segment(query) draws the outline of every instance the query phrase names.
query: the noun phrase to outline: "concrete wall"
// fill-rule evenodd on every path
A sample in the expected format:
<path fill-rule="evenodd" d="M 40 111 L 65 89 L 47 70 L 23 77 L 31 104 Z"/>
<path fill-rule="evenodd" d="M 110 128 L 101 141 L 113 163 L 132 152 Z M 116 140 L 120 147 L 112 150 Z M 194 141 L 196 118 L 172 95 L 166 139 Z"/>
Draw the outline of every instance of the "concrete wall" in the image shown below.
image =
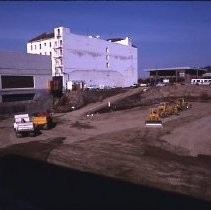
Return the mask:
<path fill-rule="evenodd" d="M 120 86 L 124 87 L 129 86 L 137 82 L 138 78 L 137 61 L 137 49 L 133 47 L 120 44 L 116 43 L 109 42 L 98 38 L 90 38 L 86 36 L 82 36 L 73 34 L 68 32 L 63 32 L 63 68 L 66 74 L 69 74 L 69 80 L 76 80 L 78 79 L 83 80 L 89 85 L 96 85 L 96 83 L 103 85 L 110 86 Z"/>

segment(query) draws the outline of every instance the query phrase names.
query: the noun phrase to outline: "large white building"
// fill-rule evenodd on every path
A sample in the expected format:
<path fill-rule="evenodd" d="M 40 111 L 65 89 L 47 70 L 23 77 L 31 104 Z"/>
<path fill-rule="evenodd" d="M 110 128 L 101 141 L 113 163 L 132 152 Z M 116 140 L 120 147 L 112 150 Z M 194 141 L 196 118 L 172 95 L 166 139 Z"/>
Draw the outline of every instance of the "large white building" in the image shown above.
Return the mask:
<path fill-rule="evenodd" d="M 65 85 L 67 81 L 84 81 L 88 86 L 93 85 L 97 86 L 126 87 L 130 86 L 135 83 L 137 83 L 138 78 L 137 59 L 137 48 L 132 45 L 132 40 L 128 37 L 124 39 L 120 38 L 107 40 L 103 40 L 99 37 L 75 35 L 76 34 L 71 33 L 69 28 L 59 27 L 54 29 L 54 33 L 44 33 L 34 38 L 27 43 L 27 53 L 49 55 L 52 57 L 52 76 L 63 76 L 63 84 Z"/>

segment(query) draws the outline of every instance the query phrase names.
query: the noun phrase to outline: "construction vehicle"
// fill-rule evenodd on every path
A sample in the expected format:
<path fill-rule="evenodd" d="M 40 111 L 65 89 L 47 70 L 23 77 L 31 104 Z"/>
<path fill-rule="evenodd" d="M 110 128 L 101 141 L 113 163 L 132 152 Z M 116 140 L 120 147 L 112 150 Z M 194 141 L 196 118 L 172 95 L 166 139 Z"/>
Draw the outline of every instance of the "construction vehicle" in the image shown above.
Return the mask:
<path fill-rule="evenodd" d="M 161 102 L 158 106 L 157 108 L 159 116 L 159 117 L 163 118 L 167 117 L 171 115 L 179 115 L 179 110 L 176 104 L 172 102 Z"/>
<path fill-rule="evenodd" d="M 185 110 L 190 108 L 192 106 L 187 103 L 189 102 L 186 102 L 184 98 L 178 98 L 178 100 L 177 98 L 175 102 L 177 106 L 179 111 Z"/>
<path fill-rule="evenodd" d="M 32 120 L 36 128 L 41 129 L 42 129 L 46 130 L 51 128 L 53 124 L 52 115 L 48 112 L 45 112 L 41 113 L 35 113 L 32 118 Z"/>
<path fill-rule="evenodd" d="M 25 136 L 23 135 L 28 135 L 32 137 L 34 137 L 35 136 L 37 132 L 36 133 L 36 129 L 33 123 L 34 122 L 31 122 L 28 114 L 21 114 L 19 115 L 15 115 L 14 118 L 14 125 L 13 123 L 15 134 L 16 132 L 16 137 L 18 137 L 19 138 Z"/>
<path fill-rule="evenodd" d="M 162 121 L 160 119 L 159 112 L 157 108 L 151 108 L 149 113 L 145 122 L 145 126 L 148 127 L 162 127 Z"/>

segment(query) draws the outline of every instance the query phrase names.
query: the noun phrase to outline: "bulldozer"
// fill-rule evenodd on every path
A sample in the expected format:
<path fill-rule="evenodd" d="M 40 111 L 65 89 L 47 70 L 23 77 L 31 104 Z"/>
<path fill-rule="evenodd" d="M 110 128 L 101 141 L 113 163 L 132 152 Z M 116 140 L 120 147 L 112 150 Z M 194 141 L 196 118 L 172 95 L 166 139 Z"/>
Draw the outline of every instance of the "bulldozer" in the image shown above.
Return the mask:
<path fill-rule="evenodd" d="M 175 102 L 179 111 L 185 110 L 191 108 L 191 105 L 188 104 L 188 102 L 186 102 L 184 98 L 179 98 L 175 100 Z"/>
<path fill-rule="evenodd" d="M 162 127 L 163 125 L 161 120 L 160 119 L 159 112 L 157 108 L 151 108 L 147 116 L 147 118 L 145 122 L 145 126 L 148 127 Z"/>
<path fill-rule="evenodd" d="M 35 127 L 37 128 L 46 130 L 51 128 L 53 124 L 52 115 L 48 112 L 45 112 L 41 113 L 35 113 L 32 118 L 32 120 L 34 124 Z"/>

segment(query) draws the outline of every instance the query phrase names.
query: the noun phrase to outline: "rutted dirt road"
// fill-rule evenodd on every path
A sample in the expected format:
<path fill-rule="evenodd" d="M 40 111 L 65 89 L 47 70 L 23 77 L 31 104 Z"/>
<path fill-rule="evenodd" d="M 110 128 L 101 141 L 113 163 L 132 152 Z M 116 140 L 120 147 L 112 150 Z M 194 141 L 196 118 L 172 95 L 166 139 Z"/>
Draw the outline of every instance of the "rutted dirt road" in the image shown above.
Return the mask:
<path fill-rule="evenodd" d="M 211 201 L 211 142 L 210 132 L 211 126 L 210 122 L 211 116 L 210 102 L 192 102 L 192 109 L 183 112 L 178 116 L 174 116 L 164 119 L 164 128 L 145 128 L 144 122 L 148 107 L 139 107 L 129 110 L 125 110 L 101 114 L 96 114 L 92 117 L 88 117 L 84 114 L 91 107 L 68 113 L 55 115 L 54 118 L 57 123 L 56 127 L 48 131 L 44 131 L 38 136 L 34 138 L 29 137 L 17 139 L 12 130 L 12 123 L 13 119 L 2 119 L 0 122 L 0 144 L 2 148 L 0 154 L 2 157 L 6 154 L 15 154 L 40 160 L 78 170 L 115 178 L 134 183 L 176 192 Z"/>

